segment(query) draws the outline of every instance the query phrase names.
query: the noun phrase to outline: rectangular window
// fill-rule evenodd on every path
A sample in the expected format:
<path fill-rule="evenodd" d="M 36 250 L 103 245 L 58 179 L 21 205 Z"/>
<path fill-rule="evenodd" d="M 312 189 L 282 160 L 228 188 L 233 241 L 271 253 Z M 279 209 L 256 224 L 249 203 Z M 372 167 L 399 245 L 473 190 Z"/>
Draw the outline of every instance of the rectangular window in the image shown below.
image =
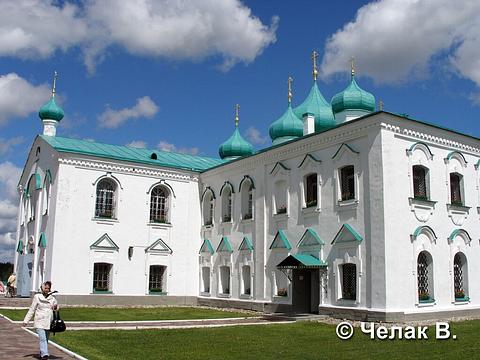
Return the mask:
<path fill-rule="evenodd" d="M 154 293 L 158 293 L 165 292 L 164 285 L 164 277 L 166 270 L 166 266 L 155 265 L 151 265 L 150 267 L 149 282 L 149 292 Z"/>
<path fill-rule="evenodd" d="M 347 263 L 342 265 L 342 299 L 351 300 L 356 300 L 356 265 L 351 263 Z"/>
<path fill-rule="evenodd" d="M 415 165 L 414 167 L 413 165 L 413 182 L 414 198 L 427 200 L 428 199 L 427 190 L 427 184 L 426 180 L 427 170 L 425 167 L 419 165 Z"/>
<path fill-rule="evenodd" d="M 340 172 L 341 199 L 343 201 L 355 199 L 355 185 L 354 166 L 350 165 L 342 168 Z"/>
<path fill-rule="evenodd" d="M 451 200 L 451 204 L 454 205 L 463 205 L 463 201 L 461 191 L 461 185 L 462 177 L 460 174 L 454 173 L 450 173 L 450 184 Z"/>
<path fill-rule="evenodd" d="M 220 293 L 226 295 L 230 295 L 230 267 L 226 266 L 220 266 Z"/>
<path fill-rule="evenodd" d="M 317 206 L 317 174 L 311 174 L 306 177 L 305 186 L 305 203 L 306 207 L 310 207 Z"/>
<path fill-rule="evenodd" d="M 210 293 L 210 267 L 202 267 L 202 292 L 205 293 Z"/>
<path fill-rule="evenodd" d="M 250 266 L 246 265 L 242 266 L 242 294 L 247 295 L 251 295 L 251 273 Z"/>
<path fill-rule="evenodd" d="M 104 263 L 95 263 L 94 265 L 93 284 L 93 288 L 94 292 L 104 292 L 111 291 L 111 283 L 110 278 L 111 274 L 112 264 Z"/>

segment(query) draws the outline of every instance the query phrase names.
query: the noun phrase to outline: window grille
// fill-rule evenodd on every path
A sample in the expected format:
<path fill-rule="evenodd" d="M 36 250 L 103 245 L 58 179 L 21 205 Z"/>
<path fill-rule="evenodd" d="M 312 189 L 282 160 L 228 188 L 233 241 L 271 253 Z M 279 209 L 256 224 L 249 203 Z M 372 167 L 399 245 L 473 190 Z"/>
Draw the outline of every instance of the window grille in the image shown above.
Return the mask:
<path fill-rule="evenodd" d="M 343 201 L 348 200 L 355 199 L 355 185 L 354 170 L 354 166 L 350 165 L 341 169 L 341 200 Z"/>
<path fill-rule="evenodd" d="M 168 193 L 166 189 L 162 186 L 158 186 L 153 188 L 151 192 L 150 211 L 150 222 L 161 223 L 168 223 Z"/>
<path fill-rule="evenodd" d="M 152 292 L 161 292 L 165 291 L 164 288 L 164 275 L 166 270 L 166 266 L 155 265 L 151 265 L 150 267 L 149 282 L 149 291 Z"/>
<path fill-rule="evenodd" d="M 461 255 L 457 253 L 454 258 L 454 285 L 455 297 L 458 298 L 463 298 L 465 295 L 464 287 L 463 282 L 464 282 L 463 275 L 463 267 Z"/>
<path fill-rule="evenodd" d="M 112 265 L 107 263 L 96 263 L 94 264 L 93 287 L 94 291 L 110 291 L 110 276 Z"/>
<path fill-rule="evenodd" d="M 450 173 L 450 182 L 451 204 L 459 205 L 463 204 L 462 200 L 461 191 L 461 179 L 462 179 L 461 175 L 460 175 L 456 173 Z"/>
<path fill-rule="evenodd" d="M 342 279 L 342 298 L 349 300 L 356 300 L 356 265 L 350 263 L 342 265 L 343 274 Z"/>
<path fill-rule="evenodd" d="M 422 166 L 420 166 L 416 165 L 418 166 L 413 166 L 413 182 L 414 194 L 414 198 L 425 199 L 427 199 L 427 190 L 426 179 L 427 169 Z"/>
<path fill-rule="evenodd" d="M 305 197 L 306 207 L 315 206 L 317 205 L 317 174 L 311 174 L 306 177 L 306 192 Z"/>
<path fill-rule="evenodd" d="M 430 300 L 429 285 L 429 277 L 428 260 L 427 256 L 425 252 L 421 252 L 418 257 L 417 266 L 417 274 L 418 290 L 419 300 Z"/>
<path fill-rule="evenodd" d="M 114 218 L 115 202 L 115 196 L 116 186 L 114 182 L 108 179 L 104 179 L 99 182 L 97 186 L 96 197 L 96 201 L 95 216 L 103 218 Z"/>

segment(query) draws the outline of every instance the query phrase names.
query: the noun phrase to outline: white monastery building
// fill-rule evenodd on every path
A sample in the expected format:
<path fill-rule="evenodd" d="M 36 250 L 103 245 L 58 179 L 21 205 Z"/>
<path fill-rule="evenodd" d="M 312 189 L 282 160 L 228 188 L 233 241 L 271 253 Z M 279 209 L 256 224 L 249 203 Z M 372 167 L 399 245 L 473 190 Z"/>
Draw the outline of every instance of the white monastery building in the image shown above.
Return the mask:
<path fill-rule="evenodd" d="M 19 209 L 15 269 L 18 274 L 18 293 L 28 297 L 45 280 L 52 280 L 63 303 L 194 304 L 224 306 L 270 311 L 311 312 L 351 318 L 393 321 L 470 314 L 480 310 L 480 284 L 475 275 L 480 273 L 480 139 L 405 116 L 375 109 L 375 97 L 357 85 L 353 65 L 350 85 L 327 102 L 316 84 L 317 70 L 314 60 L 313 85 L 307 98 L 297 107 L 293 107 L 290 86 L 286 112 L 268 128 L 273 145 L 256 153 L 238 131 L 238 106 L 233 135 L 220 146 L 220 159 L 84 141 L 56 136 L 56 128 L 65 113 L 55 102 L 55 84 L 51 98 L 39 111 L 45 130 L 34 141 L 19 182 Z"/>

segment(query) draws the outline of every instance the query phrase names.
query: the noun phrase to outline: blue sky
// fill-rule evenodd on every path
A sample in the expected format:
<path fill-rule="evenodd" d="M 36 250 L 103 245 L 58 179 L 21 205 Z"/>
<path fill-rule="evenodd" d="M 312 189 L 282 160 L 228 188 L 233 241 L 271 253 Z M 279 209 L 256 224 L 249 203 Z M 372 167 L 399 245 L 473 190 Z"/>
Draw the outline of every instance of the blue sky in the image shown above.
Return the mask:
<path fill-rule="evenodd" d="M 43 131 L 37 114 L 38 108 L 48 100 L 53 71 L 58 71 L 58 96 L 65 113 L 57 135 L 124 145 L 133 143 L 137 145 L 218 157 L 218 146 L 231 135 L 234 128 L 234 104 L 240 103 L 240 132 L 259 149 L 269 145 L 268 126 L 285 111 L 287 103 L 287 77 L 293 76 L 293 104 L 298 104 L 305 98 L 312 84 L 311 51 L 319 51 L 320 89 L 327 100 L 346 87 L 349 77 L 349 57 L 356 57 L 358 83 L 384 103 L 384 110 L 398 112 L 474 135 L 479 136 L 480 72 L 480 21 L 476 15 L 480 9 L 478 1 L 447 1 L 381 0 L 377 2 L 359 1 L 269 1 L 209 0 L 197 1 L 103 0 L 75 1 L 19 0 L 14 2 L 0 1 L 0 260 L 11 258 L 14 244 L 16 207 L 15 185 L 34 137 Z"/>

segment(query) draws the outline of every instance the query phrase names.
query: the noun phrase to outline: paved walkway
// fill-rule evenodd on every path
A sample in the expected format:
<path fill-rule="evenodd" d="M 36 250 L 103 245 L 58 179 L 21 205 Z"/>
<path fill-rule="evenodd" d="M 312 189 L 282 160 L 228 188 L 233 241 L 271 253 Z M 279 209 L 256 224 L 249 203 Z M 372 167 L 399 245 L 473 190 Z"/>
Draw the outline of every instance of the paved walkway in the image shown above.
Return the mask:
<path fill-rule="evenodd" d="M 39 346 L 37 337 L 34 336 L 22 329 L 20 324 L 14 324 L 3 318 L 0 318 L 0 337 L 1 341 L 0 352 L 0 359 L 40 359 L 39 354 Z M 71 357 L 49 344 L 50 358 L 53 359 L 71 359 Z"/>
<path fill-rule="evenodd" d="M 3 308 L 10 307 L 29 307 L 31 303 L 32 299 L 30 298 L 6 298 L 2 293 L 0 296 L 0 307 L 5 307 Z"/>

